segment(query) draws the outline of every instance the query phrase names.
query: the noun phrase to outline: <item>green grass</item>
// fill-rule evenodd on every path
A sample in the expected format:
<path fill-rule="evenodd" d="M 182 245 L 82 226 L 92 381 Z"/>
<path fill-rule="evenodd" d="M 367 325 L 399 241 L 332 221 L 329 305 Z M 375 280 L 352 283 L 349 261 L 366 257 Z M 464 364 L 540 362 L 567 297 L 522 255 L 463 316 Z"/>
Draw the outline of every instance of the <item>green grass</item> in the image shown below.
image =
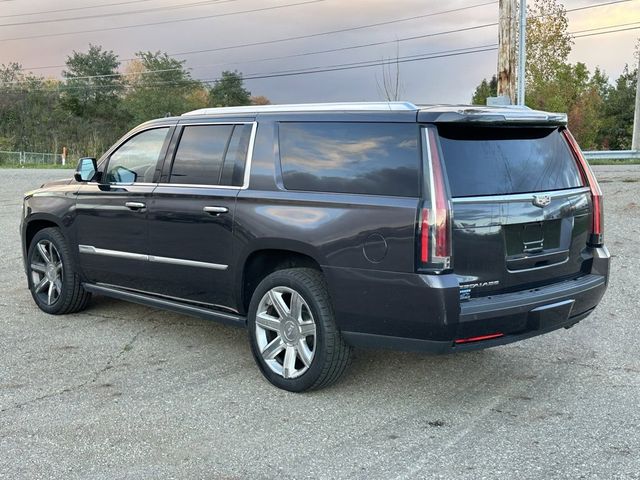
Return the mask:
<path fill-rule="evenodd" d="M 629 159 L 611 160 L 595 159 L 589 161 L 589 165 L 635 165 L 640 164 L 640 159 Z"/>

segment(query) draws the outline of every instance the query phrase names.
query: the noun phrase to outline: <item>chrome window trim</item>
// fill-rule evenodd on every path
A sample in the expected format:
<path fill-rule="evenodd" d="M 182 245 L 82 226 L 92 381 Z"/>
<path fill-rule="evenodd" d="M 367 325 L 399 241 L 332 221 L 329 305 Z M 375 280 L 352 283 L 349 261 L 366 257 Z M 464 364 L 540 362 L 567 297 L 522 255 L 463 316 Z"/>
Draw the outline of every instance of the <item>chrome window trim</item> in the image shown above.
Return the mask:
<path fill-rule="evenodd" d="M 578 187 L 576 188 L 561 190 L 525 193 L 494 195 L 490 195 L 467 197 L 456 197 L 452 198 L 453 203 L 465 203 L 488 202 L 495 202 L 528 201 L 532 201 L 534 196 L 548 195 L 552 198 L 561 198 L 584 193 L 591 191 L 589 187 Z"/>
<path fill-rule="evenodd" d="M 238 186 L 218 185 L 200 184 L 187 184 L 171 183 L 161 182 L 163 183 L 153 184 L 161 187 L 167 187 L 190 188 L 213 189 L 219 189 L 240 190 L 245 188 Z"/>
<path fill-rule="evenodd" d="M 228 270 L 228 265 L 191 260 L 166 257 L 135 253 L 99 248 L 89 245 L 78 245 L 80 253 L 105 256 L 119 258 L 134 260 L 168 264 L 212 269 L 217 270 Z"/>
<path fill-rule="evenodd" d="M 154 185 L 165 187 L 191 188 L 212 189 L 246 190 L 249 186 L 250 178 L 250 173 L 255 143 L 255 139 L 257 132 L 257 121 L 222 122 L 210 121 L 212 122 L 183 123 L 179 123 L 177 127 L 182 127 L 202 125 L 252 125 L 247 152 L 245 159 L 245 168 L 242 186 L 203 184 L 174 183 L 164 182 L 153 184 Z"/>
<path fill-rule="evenodd" d="M 187 122 L 189 121 L 180 120 L 177 126 L 181 127 L 194 126 L 219 125 L 243 125 L 252 124 L 256 123 L 255 120 L 241 121 L 219 121 L 213 120 L 209 121 Z"/>

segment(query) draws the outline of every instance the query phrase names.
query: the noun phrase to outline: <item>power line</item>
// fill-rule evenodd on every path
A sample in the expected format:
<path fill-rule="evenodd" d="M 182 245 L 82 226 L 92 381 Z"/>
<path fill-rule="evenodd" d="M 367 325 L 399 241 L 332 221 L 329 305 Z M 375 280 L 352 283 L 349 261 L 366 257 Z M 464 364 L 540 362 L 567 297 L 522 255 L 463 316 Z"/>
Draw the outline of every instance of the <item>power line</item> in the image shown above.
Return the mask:
<path fill-rule="evenodd" d="M 261 74 L 250 74 L 242 78 L 246 80 L 271 78 L 287 76 L 328 72 L 359 68 L 364 68 L 399 63 L 403 63 L 455 56 L 484 52 L 488 51 L 497 50 L 497 44 L 470 47 L 464 51 L 455 53 L 452 51 L 438 52 L 424 56 L 416 55 L 401 57 L 379 61 L 368 61 L 319 67 L 314 67 L 310 69 L 303 69 L 288 71 L 284 71 Z M 618 30 L 577 35 L 576 38 L 613 33 L 623 31 L 640 29 L 640 26 Z M 204 83 L 211 83 L 218 79 L 204 81 Z M 604 28 L 614 28 L 612 26 Z"/>
<path fill-rule="evenodd" d="M 45 34 L 17 37 L 0 39 L 0 42 L 29 39 L 46 38 L 63 36 L 86 33 L 92 33 L 106 31 L 111 31 L 138 27 L 162 25 L 183 22 L 196 21 L 206 19 L 232 16 L 236 15 L 280 9 L 323 2 L 326 0 L 306 0 L 306 1 L 288 4 L 265 7 L 240 11 L 199 16 L 182 19 L 178 19 L 143 23 L 139 24 L 119 26 L 85 30 L 79 30 L 68 32 Z"/>
<path fill-rule="evenodd" d="M 627 31 L 636 30 L 640 29 L 640 25 L 636 27 L 624 28 L 622 29 L 614 30 L 603 32 L 590 33 L 579 35 L 577 35 L 573 38 L 580 38 L 594 36 L 606 34 L 617 33 Z"/>
<path fill-rule="evenodd" d="M 640 24 L 640 20 L 638 21 L 628 23 L 620 24 L 605 26 L 598 27 L 572 32 L 570 32 L 571 35 L 600 30 L 611 28 L 627 27 L 627 26 Z M 607 33 L 609 32 L 604 32 Z"/>
<path fill-rule="evenodd" d="M 481 3 L 459 8 L 427 13 L 419 15 L 357 26 L 309 34 L 295 36 L 278 39 L 248 43 L 232 45 L 208 49 L 169 53 L 172 56 L 184 56 L 194 54 L 228 50 L 256 46 L 267 45 L 302 39 L 312 38 L 353 31 L 420 19 L 471 9 L 497 3 L 497 0 Z M 20 70 L 31 70 L 55 68 L 61 68 L 66 65 L 51 65 L 53 66 L 35 67 L 27 67 Z M 123 59 L 123 61 L 133 60 L 133 57 L 128 59 Z"/>
<path fill-rule="evenodd" d="M 427 54 L 423 54 L 404 56 L 390 59 L 374 60 L 354 62 L 302 69 L 283 70 L 277 72 L 248 74 L 242 78 L 248 80 L 281 77 L 286 76 L 330 72 L 351 69 L 372 67 L 399 63 L 403 63 L 456 56 L 489 51 L 497 50 L 497 44 L 489 44 L 480 46 L 449 50 Z"/>
<path fill-rule="evenodd" d="M 592 9 L 593 8 L 602 7 L 616 4 L 632 2 L 637 0 L 611 0 L 611 1 L 590 5 L 568 9 L 565 10 L 566 13 Z M 550 15 L 546 14 L 543 14 L 541 15 L 527 16 L 527 18 L 540 18 L 545 17 Z"/>
<path fill-rule="evenodd" d="M 403 56 L 395 59 L 378 60 L 380 59 L 331 65 L 306 69 L 287 70 L 264 73 L 256 73 L 243 76 L 244 80 L 251 80 L 284 76 L 299 75 L 357 68 L 364 68 L 395 63 L 402 63 L 454 56 L 489 51 L 497 49 L 497 44 L 491 44 L 440 51 L 424 54 Z M 90 89 L 113 88 L 113 85 L 97 85 L 67 86 L 61 85 L 58 89 L 62 91 L 77 89 Z M 168 81 L 166 82 L 156 82 L 148 84 L 148 86 L 173 85 L 180 84 L 174 81 Z M 197 80 L 202 83 L 213 83 L 221 78 Z"/>
<path fill-rule="evenodd" d="M 225 46 L 213 48 L 170 53 L 171 56 L 184 56 L 196 54 L 223 51 L 241 48 L 266 45 L 335 34 L 359 30 L 403 22 L 467 10 L 497 3 L 497 1 L 490 1 L 463 7 L 418 15 L 380 22 L 315 33 L 282 38 L 278 39 Z M 570 9 L 566 13 L 576 11 L 590 9 L 618 3 L 623 3 L 636 0 L 615 0 L 606 2 Z M 62 68 L 66 65 L 52 65 L 50 66 L 28 67 L 20 70 L 33 70 L 57 68 Z M 288 56 L 274 58 L 274 59 L 287 58 L 291 58 Z M 301 56 L 298 54 L 293 54 L 291 57 Z M 129 58 L 122 61 L 134 60 Z"/>
<path fill-rule="evenodd" d="M 392 43 L 396 41 L 405 41 L 412 40 L 458 32 L 477 29 L 495 25 L 496 24 L 485 24 L 476 26 L 434 33 L 403 38 L 389 41 L 379 42 L 372 42 L 370 43 L 325 50 L 282 56 L 256 60 L 259 61 L 305 56 L 366 47 Z M 577 34 L 605 29 L 622 27 L 630 25 L 634 25 L 640 22 L 629 23 L 606 26 L 572 32 L 570 34 Z M 128 74 L 118 73 L 116 74 L 111 74 L 81 77 L 73 77 L 79 79 L 84 79 L 119 76 L 125 76 Z M 601 32 L 597 34 L 614 33 L 619 31 L 634 30 L 635 28 L 618 30 L 607 32 Z M 173 69 L 141 72 L 139 73 L 150 74 L 156 72 L 175 70 Z M 198 65 L 191 68 L 197 68 L 221 65 L 219 64 Z M 251 79 L 256 75 L 262 74 L 250 74 L 244 79 Z M 285 73 L 295 72 L 299 69 L 295 69 L 290 71 L 285 71 Z M 577 38 L 592 35 L 576 35 Z M 249 61 L 247 62 L 233 62 L 236 63 L 256 63 Z M 443 12 L 436 12 L 428 15 L 438 14 Z M 593 8 L 602 4 L 589 6 Z M 476 6 L 464 7 L 467 8 L 473 8 Z M 271 76 L 271 73 L 266 74 Z M 335 66 L 328 66 L 332 68 Z"/>
<path fill-rule="evenodd" d="M 182 9 L 214 4 L 234 2 L 239 0 L 205 0 L 189 4 L 171 5 L 167 6 L 119 12 L 106 13 L 90 15 L 62 18 L 42 20 L 35 20 L 12 23 L 4 24 L 0 24 L 0 27 L 7 27 L 60 22 L 93 19 L 137 14 L 161 11 Z"/>
<path fill-rule="evenodd" d="M 36 12 L 28 13 L 11 14 L 5 15 L 0 15 L 0 18 L 6 18 L 24 16 L 30 16 L 43 14 L 50 13 L 56 13 L 74 11 L 90 9 L 124 5 L 142 3 L 147 3 L 154 0 L 129 0 L 127 1 L 96 5 L 92 5 L 80 7 L 68 8 L 64 9 L 44 10 Z M 0 0 L 1 1 L 7 1 L 5 0 Z"/>
<path fill-rule="evenodd" d="M 429 54 L 404 56 L 396 59 L 374 60 L 355 62 L 302 69 L 250 74 L 242 77 L 245 80 L 253 80 L 304 75 L 349 70 L 374 67 L 398 63 L 404 63 L 422 61 L 487 52 L 497 50 L 497 44 L 490 44 L 471 47 L 435 52 Z M 623 31 L 636 30 L 640 29 L 639 26 L 620 29 L 602 32 L 586 33 L 574 36 L 577 38 L 615 33 Z M 90 90 L 104 88 L 113 88 L 113 86 L 88 85 L 84 86 L 60 86 L 56 89 L 62 91 L 77 89 L 85 89 Z M 164 86 L 180 85 L 174 81 L 156 82 L 147 85 L 152 86 Z M 205 84 L 211 84 L 221 79 L 219 77 L 213 79 L 195 80 Z M 41 88 L 33 90 L 44 91 L 48 90 Z M 601 27 L 602 28 L 614 28 L 617 26 Z M 131 87 L 131 85 L 125 85 L 125 87 Z"/>
<path fill-rule="evenodd" d="M 356 62 L 303 69 L 286 70 L 274 72 L 249 74 L 243 77 L 244 80 L 250 80 L 271 78 L 329 72 L 362 68 L 366 68 L 397 63 L 403 63 L 450 57 L 471 54 L 497 50 L 497 44 L 490 44 L 431 53 L 398 57 L 397 59 L 375 60 Z M 579 35 L 575 36 L 579 38 L 594 35 L 599 35 L 623 31 L 640 29 L 640 26 L 618 30 Z M 221 78 L 206 80 L 199 80 L 204 83 L 213 83 Z M 600 28 L 614 28 L 616 25 Z M 579 31 L 574 33 L 579 33 L 584 31 Z M 620 24 L 623 26 L 628 24 Z"/>
<path fill-rule="evenodd" d="M 256 42 L 219 47 L 208 49 L 197 50 L 171 53 L 172 56 L 184 56 L 194 54 L 214 52 L 241 48 L 266 45 L 290 41 L 317 37 L 353 31 L 419 19 L 470 9 L 497 3 L 497 1 L 482 3 L 450 10 L 435 12 L 387 21 L 340 29 L 289 37 L 278 39 Z M 497 23 L 492 24 L 497 26 Z"/>
<path fill-rule="evenodd" d="M 267 59 L 259 59 L 259 61 L 305 56 L 342 51 L 394 43 L 433 37 L 449 34 L 475 30 L 497 25 L 496 23 L 491 23 L 438 32 L 395 39 L 386 41 L 374 42 L 363 44 L 341 47 L 326 50 L 289 55 L 278 57 L 274 57 Z M 72 77 L 78 79 L 82 78 L 84 79 L 110 77 L 119 76 L 135 75 L 136 73 L 129 74 L 123 73 L 115 73 L 113 74 L 106 74 L 81 77 Z M 192 67 L 189 69 L 221 65 L 219 64 L 208 64 L 206 65 L 200 65 Z M 144 73 L 152 73 L 159 70 L 152 70 Z M 248 62 L 236 62 L 239 63 L 255 63 L 248 60 Z M 224 62 L 222 65 L 226 65 Z"/>

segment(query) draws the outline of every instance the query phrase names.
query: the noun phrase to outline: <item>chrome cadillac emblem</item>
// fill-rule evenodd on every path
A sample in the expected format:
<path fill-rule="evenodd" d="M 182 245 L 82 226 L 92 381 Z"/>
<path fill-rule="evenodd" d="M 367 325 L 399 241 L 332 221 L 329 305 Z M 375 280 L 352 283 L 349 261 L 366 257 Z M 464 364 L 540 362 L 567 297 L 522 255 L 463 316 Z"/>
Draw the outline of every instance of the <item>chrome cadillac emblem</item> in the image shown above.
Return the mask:
<path fill-rule="evenodd" d="M 543 208 L 549 205 L 551 201 L 551 197 L 548 195 L 534 195 L 532 201 L 533 205 L 537 206 L 538 207 Z"/>

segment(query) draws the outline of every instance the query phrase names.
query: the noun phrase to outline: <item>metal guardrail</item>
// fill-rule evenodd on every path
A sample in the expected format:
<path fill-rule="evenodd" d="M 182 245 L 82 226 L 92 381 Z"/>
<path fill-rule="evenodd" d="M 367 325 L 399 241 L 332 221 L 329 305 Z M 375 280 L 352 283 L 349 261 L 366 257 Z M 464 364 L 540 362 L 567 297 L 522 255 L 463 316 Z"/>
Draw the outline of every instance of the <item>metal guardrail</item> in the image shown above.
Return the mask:
<path fill-rule="evenodd" d="M 640 160 L 640 150 L 618 150 L 616 151 L 583 151 L 584 156 L 588 161 L 591 160 Z"/>

